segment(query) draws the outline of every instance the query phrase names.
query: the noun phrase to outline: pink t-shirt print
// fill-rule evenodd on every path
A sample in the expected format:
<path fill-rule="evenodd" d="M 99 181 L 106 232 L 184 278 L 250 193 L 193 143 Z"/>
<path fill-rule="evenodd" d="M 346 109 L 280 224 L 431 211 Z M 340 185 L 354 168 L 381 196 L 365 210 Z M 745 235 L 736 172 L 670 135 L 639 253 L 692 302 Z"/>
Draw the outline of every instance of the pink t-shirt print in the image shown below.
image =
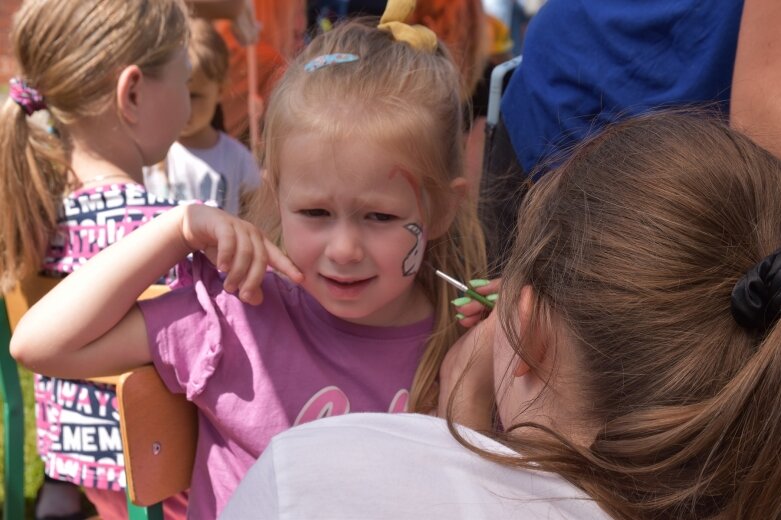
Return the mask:
<path fill-rule="evenodd" d="M 350 412 L 350 403 L 348 398 L 337 386 L 328 386 L 319 391 L 306 403 L 294 422 L 294 426 L 302 424 L 326 417 L 337 415 L 343 415 Z M 405 389 L 400 389 L 394 397 L 387 411 L 390 413 L 402 413 L 407 411 L 407 406 L 409 399 L 409 391 Z"/>

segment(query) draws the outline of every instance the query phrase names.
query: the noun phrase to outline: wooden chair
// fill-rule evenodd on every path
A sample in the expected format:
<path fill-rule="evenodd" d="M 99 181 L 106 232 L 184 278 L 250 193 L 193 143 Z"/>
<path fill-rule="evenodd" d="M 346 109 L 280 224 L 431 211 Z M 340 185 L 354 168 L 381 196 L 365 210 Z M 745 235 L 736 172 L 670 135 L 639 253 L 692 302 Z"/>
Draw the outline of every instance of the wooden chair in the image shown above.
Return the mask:
<path fill-rule="evenodd" d="M 20 282 L 15 288 L 0 299 L 0 387 L 3 397 L 3 417 L 5 449 L 4 454 L 4 482 L 5 500 L 3 515 L 4 520 L 24 518 L 25 503 L 24 498 L 24 407 L 18 369 L 15 361 L 10 355 L 9 348 L 11 335 L 19 320 L 26 310 L 57 283 L 59 279 L 36 276 Z"/>
<path fill-rule="evenodd" d="M 163 520 L 161 500 L 189 488 L 197 438 L 197 418 L 195 406 L 180 395 L 170 394 L 151 365 L 116 376 L 95 378 L 94 381 L 117 385 L 121 431 L 126 469 L 129 518 L 133 520 L 148 519 Z M 24 412 L 17 365 L 9 353 L 11 334 L 19 320 L 28 308 L 52 288 L 60 280 L 36 275 L 21 282 L 0 300 L 0 384 L 4 397 L 5 457 L 5 495 L 4 520 L 24 518 Z M 139 299 L 153 298 L 167 291 L 168 287 L 155 285 L 146 290 Z"/>
<path fill-rule="evenodd" d="M 163 520 L 162 500 L 189 488 L 197 441 L 197 416 L 195 406 L 181 394 L 173 394 L 168 391 L 154 368 L 149 365 L 118 376 L 117 391 L 120 413 L 120 426 L 125 458 L 129 515 L 130 520 Z"/>
<path fill-rule="evenodd" d="M 92 378 L 92 380 L 115 385 L 120 415 L 120 427 L 124 454 L 129 520 L 163 520 L 162 500 L 189 489 L 197 442 L 197 409 L 183 395 L 170 393 L 153 366 L 149 365 L 115 376 L 100 378 Z M 166 286 L 152 286 L 140 296 L 139 300 L 156 297 L 168 290 Z"/>

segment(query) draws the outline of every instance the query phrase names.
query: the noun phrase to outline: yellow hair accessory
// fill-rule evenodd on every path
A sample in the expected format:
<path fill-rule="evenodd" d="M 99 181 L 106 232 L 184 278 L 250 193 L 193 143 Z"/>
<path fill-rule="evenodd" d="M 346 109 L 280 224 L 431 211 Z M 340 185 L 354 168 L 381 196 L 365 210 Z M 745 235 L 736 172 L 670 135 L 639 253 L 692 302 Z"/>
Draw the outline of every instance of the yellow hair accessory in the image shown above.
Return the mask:
<path fill-rule="evenodd" d="M 436 34 L 427 27 L 420 25 L 411 26 L 403 22 L 414 12 L 416 0 L 388 0 L 386 7 L 379 24 L 378 29 L 390 32 L 393 36 L 395 40 L 405 42 L 417 49 L 430 52 L 434 52 L 437 48 L 438 43 Z"/>
<path fill-rule="evenodd" d="M 500 55 L 512 51 L 514 43 L 511 37 L 509 27 L 500 20 L 490 15 L 486 14 L 486 21 L 488 25 L 488 31 L 487 31 L 490 43 L 489 52 L 490 55 Z"/>

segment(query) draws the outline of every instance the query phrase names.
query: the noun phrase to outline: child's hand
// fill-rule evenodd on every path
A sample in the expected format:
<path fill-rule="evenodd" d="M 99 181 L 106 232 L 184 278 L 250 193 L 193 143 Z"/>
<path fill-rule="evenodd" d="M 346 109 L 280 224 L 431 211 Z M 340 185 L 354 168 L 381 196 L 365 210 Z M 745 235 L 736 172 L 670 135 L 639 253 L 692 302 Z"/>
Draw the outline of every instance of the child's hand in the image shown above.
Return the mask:
<path fill-rule="evenodd" d="M 297 283 L 303 281 L 303 276 L 288 257 L 281 252 L 256 226 L 218 209 L 203 205 L 191 205 L 186 208 L 181 224 L 182 238 L 191 250 L 201 250 L 218 269 L 227 274 L 224 283 L 225 290 L 229 292 L 238 291 L 238 296 L 244 301 L 251 304 L 259 304 L 262 300 L 261 284 L 268 264 Z"/>
<path fill-rule="evenodd" d="M 490 310 L 485 308 L 481 303 L 466 296 L 456 299 L 451 302 L 454 306 L 456 310 L 456 316 L 462 326 L 468 328 L 472 327 L 478 323 L 485 317 Z M 500 278 L 488 281 L 486 280 L 472 280 L 467 283 L 473 290 L 485 296 L 492 301 L 496 301 L 501 282 Z"/>
<path fill-rule="evenodd" d="M 498 325 L 495 314 L 491 313 L 488 317 L 466 333 L 450 348 L 440 368 L 440 388 L 438 408 L 438 415 L 443 418 L 447 415 L 450 396 L 454 394 L 452 413 L 452 420 L 478 430 L 491 428 L 494 399 L 493 364 L 493 346 L 495 329 Z"/>

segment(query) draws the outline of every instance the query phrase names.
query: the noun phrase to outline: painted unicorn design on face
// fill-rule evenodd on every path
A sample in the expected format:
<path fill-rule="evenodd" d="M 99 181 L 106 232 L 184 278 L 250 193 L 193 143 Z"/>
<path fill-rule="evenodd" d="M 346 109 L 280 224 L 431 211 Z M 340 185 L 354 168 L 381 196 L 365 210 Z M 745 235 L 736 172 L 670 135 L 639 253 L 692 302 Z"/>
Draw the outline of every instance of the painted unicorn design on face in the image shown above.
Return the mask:
<path fill-rule="evenodd" d="M 414 235 L 416 239 L 415 243 L 412 248 L 405 257 L 402 264 L 402 272 L 404 276 L 412 276 L 417 273 L 422 263 L 426 244 L 425 235 L 420 225 L 416 223 L 409 223 L 404 226 L 404 228 Z"/>

